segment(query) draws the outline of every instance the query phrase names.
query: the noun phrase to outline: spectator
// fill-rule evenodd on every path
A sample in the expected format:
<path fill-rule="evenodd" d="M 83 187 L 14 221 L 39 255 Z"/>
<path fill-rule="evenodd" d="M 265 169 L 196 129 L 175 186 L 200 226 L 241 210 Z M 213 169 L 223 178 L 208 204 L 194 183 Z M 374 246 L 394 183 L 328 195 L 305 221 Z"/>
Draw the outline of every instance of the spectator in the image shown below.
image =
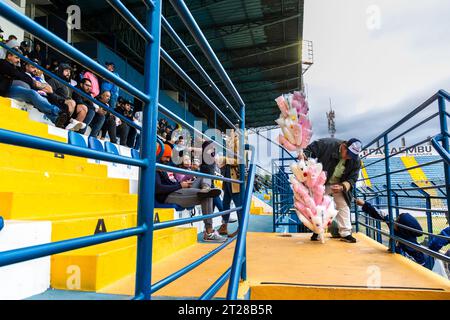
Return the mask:
<path fill-rule="evenodd" d="M 131 103 L 128 99 L 123 99 L 121 103 L 119 103 L 116 109 L 116 113 L 117 112 L 123 116 L 131 121 L 134 121 L 132 113 Z M 130 130 L 130 127 L 126 122 L 119 120 L 120 122 L 119 126 L 117 128 L 117 134 L 119 135 L 120 141 L 120 145 L 125 146 L 127 146 L 128 139 L 128 135 Z"/>
<path fill-rule="evenodd" d="M 413 231 L 394 224 L 394 235 L 405 240 L 418 245 L 417 238 L 422 236 L 422 228 L 419 222 L 410 213 L 401 213 L 396 220 L 396 222 L 411 228 L 417 229 L 417 231 Z M 396 251 L 421 265 L 425 265 L 426 257 L 423 253 L 412 248 L 400 242 L 396 243 Z M 389 217 L 387 213 L 377 209 L 368 202 L 360 199 L 356 200 L 357 205 L 362 207 L 363 212 L 367 213 L 372 218 L 383 221 L 389 226 Z"/>
<path fill-rule="evenodd" d="M 95 104 L 96 111 L 93 119 L 91 123 L 90 122 L 91 131 L 90 136 L 94 137 L 98 136 L 104 124 L 106 119 L 107 111 L 100 107 L 96 105 Z M 96 99 L 103 103 L 104 104 L 109 106 L 111 95 L 109 91 L 105 91 L 100 94 Z"/>
<path fill-rule="evenodd" d="M 110 105 L 113 109 L 117 107 L 116 106 L 119 95 L 119 87 L 116 85 L 105 80 L 102 83 L 101 88 L 101 92 L 108 91 L 112 94 L 111 95 Z M 111 62 L 106 62 L 105 65 L 108 70 L 112 73 L 118 77 L 120 76 L 115 72 L 115 64 Z"/>
<path fill-rule="evenodd" d="M 95 115 L 95 110 L 94 103 L 90 100 L 74 92 L 72 97 L 76 104 L 76 108 L 77 112 L 75 116 L 77 121 L 84 122 L 88 126 L 92 120 Z M 80 83 L 79 89 L 88 95 L 91 95 L 92 84 L 90 80 L 84 77 Z M 80 133 L 84 134 L 86 129 L 86 128 L 80 130 Z"/>
<path fill-rule="evenodd" d="M 4 32 L 1 27 L 0 25 L 0 42 L 2 43 L 6 42 L 4 40 L 4 33 L 3 35 Z"/>
<path fill-rule="evenodd" d="M 445 239 L 433 236 L 430 238 L 429 247 L 430 249 L 436 252 L 438 252 L 445 246 L 449 244 L 450 244 L 450 240 L 449 239 Z M 439 235 L 447 237 L 450 237 L 450 227 L 447 227 L 440 232 Z"/>
<path fill-rule="evenodd" d="M 236 180 L 240 180 L 240 174 L 239 163 L 236 156 L 239 149 L 239 136 L 235 134 L 234 129 L 231 132 L 230 138 L 227 143 L 227 148 L 232 150 L 236 154 L 231 157 L 225 157 L 218 160 L 222 176 Z M 241 207 L 242 205 L 240 184 L 223 181 L 222 188 L 224 192 L 223 203 L 223 211 L 231 210 L 231 202 L 233 202 L 235 207 Z M 220 235 L 228 235 L 228 225 L 230 222 L 230 214 L 222 215 L 223 222 L 218 231 Z M 238 221 L 242 221 L 240 216 L 241 212 L 239 210 L 238 215 Z M 229 237 L 234 237 L 237 233 L 237 231 L 229 235 Z"/>
<path fill-rule="evenodd" d="M 155 193 L 156 200 L 160 203 L 175 204 L 185 208 L 193 207 L 200 204 L 202 208 L 202 214 L 204 215 L 213 213 L 213 198 L 219 196 L 221 192 L 220 189 L 210 188 L 211 181 L 207 179 L 198 178 L 193 181 L 174 182 L 169 177 L 168 173 L 164 171 L 158 170 L 155 177 L 156 192 Z M 226 238 L 220 236 L 213 228 L 212 218 L 209 218 L 204 220 L 205 229 L 203 237 L 204 241 L 213 242 L 225 242 Z M 160 160 L 162 164 L 168 165 L 171 161 L 172 149 L 169 145 L 165 144 L 164 153 Z"/>
<path fill-rule="evenodd" d="M 9 52 L 6 55 L 6 59 L 0 60 L 0 96 L 5 96 L 32 104 L 36 108 L 43 113 L 58 127 L 63 128 L 68 118 L 68 114 L 56 106 L 49 103 L 47 99 L 38 94 L 36 90 L 48 90 L 48 85 L 40 83 L 32 78 L 32 77 L 21 71 L 16 67 L 20 60 L 18 56 L 13 53 Z M 22 83 L 20 85 L 14 85 L 14 81 Z"/>
<path fill-rule="evenodd" d="M 112 114 L 111 113 L 107 113 L 105 117 L 105 121 L 103 126 L 101 130 L 101 140 L 104 140 L 106 137 L 107 132 L 111 143 L 117 143 L 117 127 L 121 122 L 121 120 Z M 116 110 L 123 102 L 123 98 L 120 97 L 118 100 Z"/>
<path fill-rule="evenodd" d="M 20 49 L 23 53 L 24 56 L 30 58 L 30 45 L 28 41 L 22 41 L 20 44 Z M 42 61 L 38 58 L 34 58 L 37 60 Z"/>
<path fill-rule="evenodd" d="M 79 114 L 80 112 L 83 116 L 83 108 L 77 105 L 75 101 L 72 97 L 73 90 L 63 83 L 61 83 L 55 79 L 51 78 L 48 82 L 53 89 L 53 93 L 48 96 L 49 101 L 57 105 L 67 109 L 67 112 L 71 118 L 74 113 Z M 57 76 L 68 82 L 70 82 L 72 72 L 72 68 L 67 64 L 63 63 L 58 67 Z M 86 125 L 83 123 L 84 117 L 78 115 L 77 119 L 71 119 L 66 129 L 69 130 L 77 131 L 85 129 Z"/>
<path fill-rule="evenodd" d="M 36 44 L 35 42 L 34 50 L 29 54 L 29 58 L 33 60 L 33 59 L 37 59 L 41 62 L 43 66 L 46 66 L 46 58 L 45 54 L 41 49 L 41 45 L 38 41 Z"/>
<path fill-rule="evenodd" d="M 183 154 L 186 148 L 183 136 L 179 136 L 177 140 L 175 141 L 174 148 L 173 148 L 175 152 L 177 157 L 183 157 Z"/>
<path fill-rule="evenodd" d="M 304 154 L 300 154 L 298 158 L 305 158 L 305 154 L 309 158 L 316 158 L 323 166 L 323 170 L 328 173 L 326 184 L 326 194 L 332 194 L 335 202 L 338 213 L 336 218 L 339 228 L 339 233 L 342 241 L 355 244 L 356 240 L 352 235 L 352 226 L 349 206 L 353 197 L 352 191 L 357 180 L 361 166 L 361 162 L 359 156 L 362 146 L 361 141 L 357 139 L 352 139 L 345 141 L 332 138 L 326 138 L 315 141 L 305 149 Z M 318 235 L 314 233 L 310 240 L 318 242 Z"/>
<path fill-rule="evenodd" d="M 17 40 L 11 39 L 4 44 L 7 46 L 12 49 L 18 50 L 16 51 L 20 53 L 22 53 L 23 52 L 19 51 L 20 44 Z M 1 47 L 0 50 L 0 59 L 5 59 L 6 57 L 7 50 L 5 48 Z M 19 61 L 18 60 L 17 65 L 20 65 L 20 58 Z"/>
<path fill-rule="evenodd" d="M 200 165 L 201 163 L 199 159 L 195 158 L 194 159 L 192 163 L 192 168 L 191 166 L 192 171 L 199 171 L 200 169 Z"/>
<path fill-rule="evenodd" d="M 195 179 L 195 177 L 191 175 L 189 175 L 182 173 L 177 173 L 176 172 L 175 177 L 178 182 L 189 181 Z M 188 156 L 184 156 L 182 162 L 182 163 L 179 167 L 186 170 L 191 170 L 192 166 L 191 158 Z"/>
<path fill-rule="evenodd" d="M 100 93 L 100 88 L 98 79 L 96 75 L 88 70 L 83 74 L 83 78 L 88 79 L 90 80 L 91 84 L 91 93 L 92 97 L 95 97 L 99 95 Z"/>

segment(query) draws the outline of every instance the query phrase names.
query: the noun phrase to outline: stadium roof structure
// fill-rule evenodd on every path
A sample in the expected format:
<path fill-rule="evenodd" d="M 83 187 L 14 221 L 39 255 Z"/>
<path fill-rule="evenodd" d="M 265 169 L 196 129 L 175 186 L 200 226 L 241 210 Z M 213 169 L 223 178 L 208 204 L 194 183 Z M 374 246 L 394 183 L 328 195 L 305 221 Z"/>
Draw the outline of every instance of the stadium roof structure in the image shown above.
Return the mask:
<path fill-rule="evenodd" d="M 248 129 L 273 126 L 279 112 L 274 100 L 280 94 L 302 88 L 302 57 L 304 0 L 186 0 L 185 2 L 246 104 L 246 121 Z M 103 42 L 108 43 L 129 56 L 129 63 L 138 67 L 143 56 L 144 42 L 105 1 L 79 0 L 68 1 L 52 0 L 52 4 L 62 11 L 70 4 L 78 4 L 83 10 L 83 31 Z M 168 1 L 164 1 L 163 15 L 195 56 L 234 107 L 238 108 L 237 104 L 228 93 Z M 183 67 L 218 106 L 224 105 L 168 35 L 163 31 L 162 47 Z M 180 88 L 189 92 L 188 86 L 184 86 L 171 69 L 163 64 L 161 74 L 164 79 Z M 142 0 L 122 1 L 140 20 L 144 21 Z M 226 114 L 233 120 L 233 115 L 229 110 Z"/>

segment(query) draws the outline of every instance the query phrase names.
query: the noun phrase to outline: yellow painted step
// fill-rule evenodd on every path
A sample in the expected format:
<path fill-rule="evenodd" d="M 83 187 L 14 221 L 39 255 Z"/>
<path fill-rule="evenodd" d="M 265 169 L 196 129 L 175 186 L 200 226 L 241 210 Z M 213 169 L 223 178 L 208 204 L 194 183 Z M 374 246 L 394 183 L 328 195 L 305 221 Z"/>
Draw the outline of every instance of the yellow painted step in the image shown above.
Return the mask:
<path fill-rule="evenodd" d="M 82 161 L 75 161 L 66 158 L 56 157 L 54 153 L 44 152 L 31 149 L 27 149 L 32 152 L 24 152 L 25 148 L 14 148 L 7 151 L 5 150 L 4 145 L 0 145 L 0 168 L 7 169 L 17 169 L 32 170 L 46 172 L 59 173 L 78 174 L 88 176 L 107 177 L 107 166 L 98 164 L 94 164 L 88 163 L 87 159 L 79 159 Z"/>
<path fill-rule="evenodd" d="M 55 158 L 55 153 L 51 152 L 38 150 L 29 148 L 20 147 L 4 144 L 0 144 L 0 152 L 9 153 L 15 157 L 41 157 L 45 159 L 48 158 Z M 63 155 L 63 160 L 73 163 L 80 164 L 84 164 L 88 163 L 87 159 L 83 157 L 78 157 L 67 155 Z M 89 164 L 97 166 L 104 166 L 99 164 L 89 163 Z M 58 156 L 62 156 L 59 153 Z"/>
<path fill-rule="evenodd" d="M 0 128 L 16 132 L 34 136 L 61 142 L 67 142 L 66 138 L 61 137 L 49 134 L 47 124 L 41 123 L 27 119 L 28 120 L 21 120 L 22 116 L 18 117 L 15 114 L 14 116 L 8 115 L 8 118 L 2 117 L 0 119 Z M 18 110 L 19 113 L 23 111 Z"/>
<path fill-rule="evenodd" d="M 52 219 L 52 241 L 58 241 L 91 235 L 95 234 L 97 232 L 110 232 L 137 226 L 137 215 L 136 210 L 132 212 L 106 213 L 91 214 L 87 216 L 82 216 L 70 218 L 65 217 L 65 218 L 56 220 Z M 174 209 L 155 209 L 155 213 L 154 218 L 155 222 L 170 221 L 174 219 Z M 164 229 L 164 231 L 169 231 L 168 229 Z"/>
<path fill-rule="evenodd" d="M 19 192 L 59 192 L 62 190 L 66 192 L 99 193 L 129 193 L 129 180 L 123 179 L 93 177 L 75 174 L 50 173 L 45 171 L 42 172 L 29 170 L 18 170 L 4 169 L 0 168 L 0 192 L 6 192 L 10 191 Z"/>
<path fill-rule="evenodd" d="M 98 291 L 126 276 L 135 272 L 136 262 L 136 253 L 137 249 L 135 237 L 112 242 L 52 256 L 51 261 L 51 286 L 56 289 L 85 291 Z M 153 261 L 156 262 L 178 251 L 195 244 L 197 240 L 197 232 L 196 228 L 174 228 L 172 234 L 165 236 L 160 236 L 157 232 L 155 233 L 153 249 Z"/>
<path fill-rule="evenodd" d="M 74 215 L 85 213 L 117 210 L 118 211 L 129 211 L 136 210 L 137 206 L 137 195 L 133 194 L 86 194 L 64 193 L 34 193 L 0 192 L 0 215 L 7 219 L 21 220 L 40 216 L 40 220 L 51 219 L 52 217 Z"/>

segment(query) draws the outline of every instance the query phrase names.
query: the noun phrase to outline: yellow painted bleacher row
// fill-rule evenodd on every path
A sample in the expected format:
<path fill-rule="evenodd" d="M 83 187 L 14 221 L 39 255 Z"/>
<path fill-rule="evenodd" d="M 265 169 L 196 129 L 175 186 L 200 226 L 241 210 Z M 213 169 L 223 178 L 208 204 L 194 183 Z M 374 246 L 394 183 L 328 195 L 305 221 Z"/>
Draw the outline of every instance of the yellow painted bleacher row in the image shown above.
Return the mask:
<path fill-rule="evenodd" d="M 69 156 L 55 157 L 54 153 L 0 144 L 0 215 L 6 219 L 25 220 L 43 220 L 52 222 L 52 242 L 90 235 L 99 232 L 109 232 L 137 226 L 137 195 L 129 193 L 131 181 L 124 179 L 108 178 L 108 166 L 89 163 L 87 159 Z M 122 240 L 55 255 L 51 259 L 51 284 L 53 288 L 71 290 L 98 291 L 135 271 L 136 257 L 136 238 L 128 238 Z M 67 139 L 50 134 L 48 125 L 30 120 L 27 112 L 12 107 L 11 100 L 0 98 L 0 128 L 67 143 Z M 197 242 L 197 228 L 171 228 L 154 232 L 153 261 L 158 261 Z M 174 209 L 156 209 L 155 216 L 158 221 L 174 220 Z M 78 273 L 80 281 L 72 281 Z"/>

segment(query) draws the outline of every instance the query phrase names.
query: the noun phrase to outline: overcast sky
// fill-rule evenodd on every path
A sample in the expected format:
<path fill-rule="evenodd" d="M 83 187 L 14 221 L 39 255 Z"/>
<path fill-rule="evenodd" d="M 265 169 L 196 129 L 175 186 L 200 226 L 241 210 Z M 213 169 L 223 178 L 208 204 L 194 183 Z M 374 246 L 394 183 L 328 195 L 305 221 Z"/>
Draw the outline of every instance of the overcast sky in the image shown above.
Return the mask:
<path fill-rule="evenodd" d="M 312 40 L 314 44 L 314 64 L 305 76 L 306 89 L 311 109 L 310 114 L 314 128 L 314 139 L 328 136 L 326 115 L 331 97 L 336 114 L 337 138 L 360 137 L 366 144 L 440 89 L 450 90 L 450 0 L 305 0 L 304 39 Z M 259 162 L 263 167 L 270 168 L 270 158 L 265 151 L 259 157 Z M 437 133 L 434 125 L 429 125 L 422 131 L 422 135 L 433 135 Z M 264 143 L 252 137 L 251 143 L 257 143 L 265 149 Z M 275 150 L 271 150 L 271 156 L 277 156 Z M 276 137 L 276 133 L 271 133 L 272 139 Z"/>

